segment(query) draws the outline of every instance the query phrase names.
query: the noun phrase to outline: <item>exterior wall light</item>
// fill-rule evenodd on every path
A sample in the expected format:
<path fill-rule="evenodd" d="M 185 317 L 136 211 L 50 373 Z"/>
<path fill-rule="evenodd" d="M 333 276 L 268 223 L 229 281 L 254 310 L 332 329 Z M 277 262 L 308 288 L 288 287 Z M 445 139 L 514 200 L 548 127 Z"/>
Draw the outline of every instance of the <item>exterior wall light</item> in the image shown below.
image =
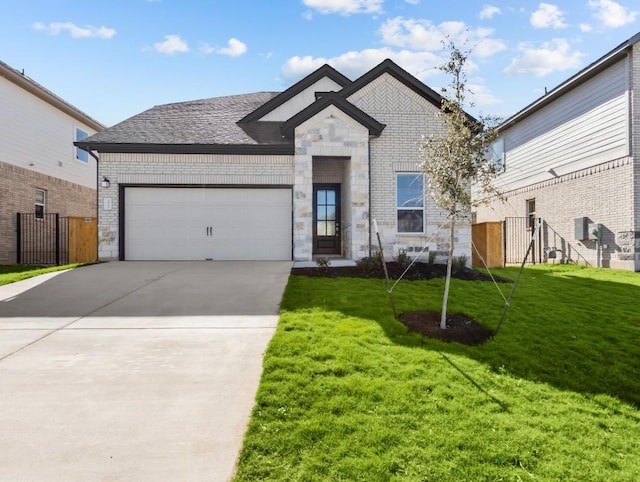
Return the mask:
<path fill-rule="evenodd" d="M 110 187 L 110 183 L 109 179 L 105 176 L 103 176 L 103 179 L 100 184 L 102 188 L 108 188 Z"/>

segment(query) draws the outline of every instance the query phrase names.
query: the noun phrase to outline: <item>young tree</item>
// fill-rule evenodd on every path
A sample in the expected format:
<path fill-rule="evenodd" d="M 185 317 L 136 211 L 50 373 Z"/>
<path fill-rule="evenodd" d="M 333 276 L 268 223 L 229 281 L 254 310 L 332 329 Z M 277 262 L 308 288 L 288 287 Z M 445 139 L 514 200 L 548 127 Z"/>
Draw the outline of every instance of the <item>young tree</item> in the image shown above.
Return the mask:
<path fill-rule="evenodd" d="M 497 136 L 496 128 L 497 119 L 491 118 L 475 119 L 465 112 L 464 108 L 468 91 L 465 65 L 470 52 L 459 50 L 452 41 L 448 43 L 449 60 L 438 69 L 451 76 L 451 82 L 449 86 L 442 89 L 443 98 L 440 113 L 445 129 L 444 133 L 424 136 L 420 146 L 423 172 L 426 176 L 426 191 L 438 206 L 448 213 L 450 222 L 448 259 L 440 327 L 446 329 L 447 307 L 454 252 L 455 229 L 458 219 L 468 219 L 475 200 L 472 196 L 472 184 L 475 194 L 486 200 L 490 195 L 499 195 L 491 183 L 497 173 L 495 160 L 487 155 Z"/>

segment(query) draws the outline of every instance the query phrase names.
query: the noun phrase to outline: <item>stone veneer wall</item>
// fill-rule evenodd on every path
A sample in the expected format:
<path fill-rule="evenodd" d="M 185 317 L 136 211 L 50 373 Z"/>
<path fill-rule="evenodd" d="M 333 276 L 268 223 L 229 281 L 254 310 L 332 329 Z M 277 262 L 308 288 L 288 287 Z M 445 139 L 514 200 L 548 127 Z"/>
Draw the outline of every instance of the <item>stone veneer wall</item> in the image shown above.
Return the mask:
<path fill-rule="evenodd" d="M 295 129 L 294 218 L 294 260 L 312 260 L 313 186 L 313 170 L 314 158 L 327 157 L 337 157 L 350 158 L 345 162 L 349 167 L 349 176 L 343 178 L 343 193 L 349 192 L 349 198 L 343 200 L 343 224 L 349 222 L 349 230 L 343 232 L 343 252 L 350 253 L 349 257 L 359 259 L 369 254 L 369 137 L 367 129 L 334 106 L 330 106 L 299 126 Z"/>
<path fill-rule="evenodd" d="M 41 189 L 46 191 L 46 212 L 53 213 L 58 213 L 62 216 L 69 216 L 92 217 L 96 215 L 96 190 L 90 188 L 0 161 L 0 264 L 12 264 L 16 262 L 16 250 L 17 246 L 16 229 L 16 212 L 35 212 L 35 189 Z"/>
<path fill-rule="evenodd" d="M 504 193 L 506 199 L 505 203 L 497 201 L 479 208 L 476 213 L 476 222 L 503 220 L 506 217 L 526 217 L 526 200 L 535 199 L 537 217 L 541 217 L 546 225 L 543 230 L 543 248 L 554 247 L 562 249 L 563 257 L 582 264 L 596 265 L 596 241 L 575 241 L 574 219 L 585 216 L 595 223 L 600 223 L 604 226 L 602 244 L 608 247 L 602 250 L 601 262 L 603 267 L 619 268 L 633 270 L 638 249 L 637 244 L 638 234 L 633 225 L 634 193 L 634 163 L 632 158 L 627 157 L 536 184 Z"/>
<path fill-rule="evenodd" d="M 407 172 L 420 172 L 420 160 L 419 144 L 423 135 L 445 132 L 437 107 L 398 81 L 392 75 L 384 74 L 352 96 L 348 100 L 386 126 L 381 136 L 371 141 L 371 168 L 372 216 L 377 222 L 382 240 L 385 258 L 390 259 L 403 250 L 410 256 L 417 256 L 422 252 L 420 259 L 426 261 L 430 252 L 436 252 L 436 261 L 444 263 L 449 247 L 449 227 L 446 214 L 429 199 L 425 199 L 425 233 L 421 235 L 397 234 L 396 193 L 396 173 Z M 455 239 L 455 256 L 465 255 L 471 264 L 471 228 L 468 221 L 458 223 Z M 374 232 L 371 239 L 376 240 Z M 378 249 L 376 244 L 372 250 Z"/>
<path fill-rule="evenodd" d="M 293 156 L 276 155 L 264 156 L 186 154 L 126 154 L 104 153 L 100 155 L 99 170 L 99 178 L 106 176 L 110 181 L 110 188 L 99 188 L 99 259 L 119 259 L 119 184 L 138 185 L 183 185 L 187 186 L 202 185 L 251 185 L 255 186 L 268 185 L 291 186 L 293 182 Z"/>

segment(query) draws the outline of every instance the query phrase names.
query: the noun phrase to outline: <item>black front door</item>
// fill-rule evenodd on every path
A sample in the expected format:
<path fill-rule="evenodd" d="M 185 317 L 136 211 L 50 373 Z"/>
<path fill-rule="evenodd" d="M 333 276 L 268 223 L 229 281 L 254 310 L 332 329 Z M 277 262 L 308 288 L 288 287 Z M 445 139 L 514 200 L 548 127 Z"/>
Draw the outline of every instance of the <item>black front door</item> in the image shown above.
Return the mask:
<path fill-rule="evenodd" d="M 326 255 L 341 254 L 340 217 L 340 184 L 315 184 L 313 189 L 314 201 L 313 210 L 314 214 L 313 235 L 313 254 Z"/>

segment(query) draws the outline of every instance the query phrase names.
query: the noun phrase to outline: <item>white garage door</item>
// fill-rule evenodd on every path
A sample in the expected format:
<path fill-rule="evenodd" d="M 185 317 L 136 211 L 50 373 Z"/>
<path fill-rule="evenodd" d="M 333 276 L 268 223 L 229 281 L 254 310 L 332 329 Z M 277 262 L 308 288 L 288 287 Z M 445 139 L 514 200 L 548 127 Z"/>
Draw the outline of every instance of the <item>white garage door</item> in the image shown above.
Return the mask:
<path fill-rule="evenodd" d="M 290 260 L 292 256 L 292 210 L 291 189 L 226 188 L 132 188 L 125 188 L 125 260 Z"/>

